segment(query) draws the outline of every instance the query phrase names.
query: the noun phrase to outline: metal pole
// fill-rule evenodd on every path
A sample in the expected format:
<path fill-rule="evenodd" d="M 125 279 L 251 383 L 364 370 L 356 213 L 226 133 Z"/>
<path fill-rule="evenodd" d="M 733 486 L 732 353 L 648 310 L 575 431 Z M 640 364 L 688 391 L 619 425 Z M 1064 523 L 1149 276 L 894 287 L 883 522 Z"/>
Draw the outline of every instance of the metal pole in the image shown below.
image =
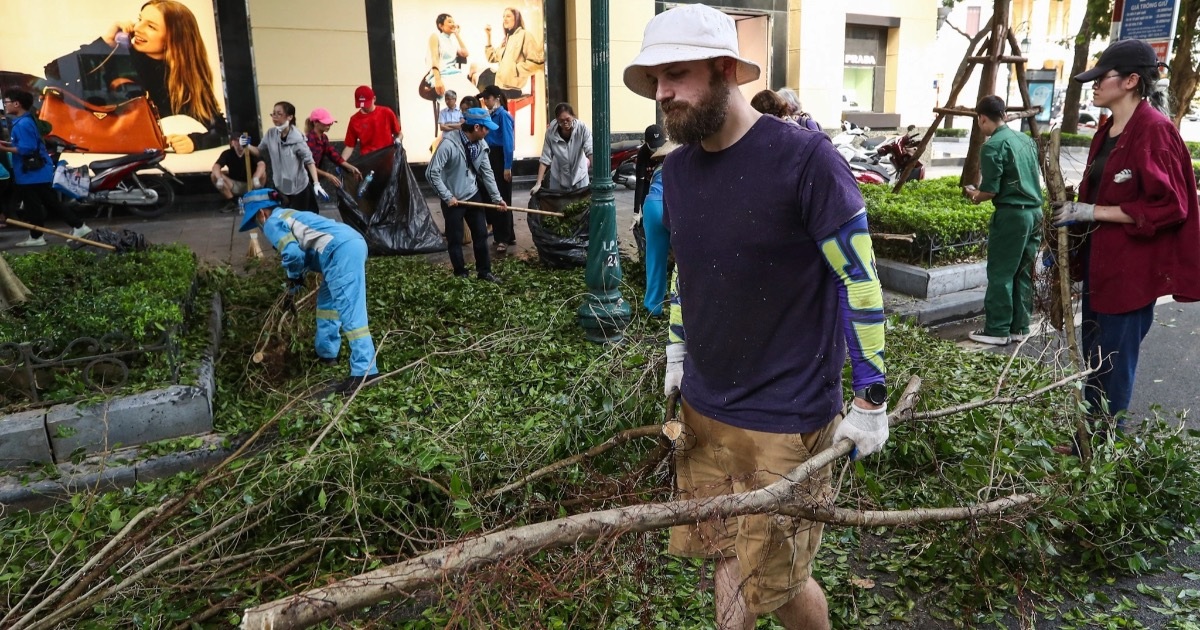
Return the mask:
<path fill-rule="evenodd" d="M 608 165 L 611 130 L 610 119 L 610 98 L 609 13 L 608 0 L 591 0 L 593 116 L 592 124 L 594 149 L 588 256 L 585 276 L 588 292 L 577 312 L 578 321 L 588 339 L 600 343 L 613 343 L 621 341 L 631 313 L 629 304 L 622 298 L 619 289 L 622 278 L 616 226 L 614 187 Z"/>

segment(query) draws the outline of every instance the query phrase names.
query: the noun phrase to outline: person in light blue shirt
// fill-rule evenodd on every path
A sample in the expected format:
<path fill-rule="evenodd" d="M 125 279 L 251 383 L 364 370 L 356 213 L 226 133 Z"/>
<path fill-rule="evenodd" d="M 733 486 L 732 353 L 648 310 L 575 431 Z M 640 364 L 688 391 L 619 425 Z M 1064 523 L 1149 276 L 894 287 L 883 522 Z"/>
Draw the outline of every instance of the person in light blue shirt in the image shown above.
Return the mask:
<path fill-rule="evenodd" d="M 322 273 L 323 279 L 317 293 L 317 324 L 315 346 L 318 359 L 325 364 L 336 364 L 341 345 L 340 335 L 345 336 L 350 348 L 350 377 L 333 387 L 332 392 L 350 393 L 378 378 L 375 350 L 367 319 L 365 266 L 368 245 L 359 233 L 347 225 L 311 212 L 280 207 L 282 196 L 271 188 L 262 188 L 251 191 L 242 197 L 243 216 L 240 228 L 243 232 L 259 227 L 268 241 L 278 253 L 288 278 L 289 291 L 294 294 L 303 288 L 305 275 L 309 272 Z"/>

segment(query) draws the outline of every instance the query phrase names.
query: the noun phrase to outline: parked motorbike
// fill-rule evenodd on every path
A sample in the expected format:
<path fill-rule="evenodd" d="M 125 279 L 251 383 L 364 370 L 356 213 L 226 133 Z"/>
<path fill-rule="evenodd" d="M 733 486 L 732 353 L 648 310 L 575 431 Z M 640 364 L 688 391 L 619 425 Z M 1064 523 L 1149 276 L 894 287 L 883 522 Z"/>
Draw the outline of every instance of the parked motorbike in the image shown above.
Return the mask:
<path fill-rule="evenodd" d="M 894 173 L 890 180 L 894 181 L 910 163 L 916 161 L 906 181 L 921 180 L 925 179 L 925 166 L 918 158 L 916 151 L 920 134 L 913 126 L 909 126 L 907 134 L 900 135 L 881 144 L 876 148 L 876 153 L 881 162 L 889 163 L 893 167 Z"/>
<path fill-rule="evenodd" d="M 183 182 L 161 164 L 165 156 L 164 151 L 152 149 L 141 153 L 134 153 L 119 157 L 91 162 L 88 166 L 91 173 L 88 195 L 73 202 L 84 208 L 96 208 L 98 214 L 115 206 L 128 208 L 131 213 L 144 218 L 157 218 L 169 210 L 175 200 L 175 190 L 172 183 L 182 186 Z M 52 151 L 55 163 L 63 152 L 86 152 L 86 148 L 80 147 L 56 136 L 50 136 L 45 139 L 47 147 Z M 151 168 L 159 170 L 164 174 L 139 174 L 139 171 Z"/>
<path fill-rule="evenodd" d="M 919 134 L 912 125 L 908 129 L 909 133 L 890 138 L 864 138 L 869 129 L 862 129 L 850 122 L 843 122 L 843 131 L 832 139 L 839 153 L 846 159 L 857 181 L 881 185 L 894 184 L 899 173 L 913 160 L 918 160 L 910 173 L 907 180 L 924 179 L 925 171 L 924 166 L 917 158 L 915 151 Z"/>
<path fill-rule="evenodd" d="M 610 169 L 614 184 L 623 185 L 628 189 L 634 189 L 636 184 L 636 157 L 643 143 L 637 139 L 612 143 L 610 149 Z"/>

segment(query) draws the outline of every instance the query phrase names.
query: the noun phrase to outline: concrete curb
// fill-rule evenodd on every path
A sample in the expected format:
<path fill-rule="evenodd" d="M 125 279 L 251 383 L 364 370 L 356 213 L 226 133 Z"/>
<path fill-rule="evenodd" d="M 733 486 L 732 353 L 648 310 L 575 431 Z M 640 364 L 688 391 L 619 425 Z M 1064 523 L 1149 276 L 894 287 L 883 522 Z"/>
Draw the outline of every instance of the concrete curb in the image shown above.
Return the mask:
<path fill-rule="evenodd" d="M 888 259 L 880 258 L 876 263 L 881 284 L 885 288 L 918 298 L 927 299 L 939 297 L 953 293 L 985 287 L 987 282 L 985 262 L 944 266 L 929 269 Z"/>

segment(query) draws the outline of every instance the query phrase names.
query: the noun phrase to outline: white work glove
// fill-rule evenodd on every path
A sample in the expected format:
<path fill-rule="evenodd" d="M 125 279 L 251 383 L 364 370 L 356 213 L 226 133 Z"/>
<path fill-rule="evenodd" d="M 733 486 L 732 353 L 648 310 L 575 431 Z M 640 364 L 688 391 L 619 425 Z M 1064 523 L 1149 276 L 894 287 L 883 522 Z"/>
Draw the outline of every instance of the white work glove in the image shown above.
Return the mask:
<path fill-rule="evenodd" d="M 632 232 L 636 231 L 637 227 L 642 224 L 643 217 L 642 213 L 638 213 L 634 215 L 633 220 L 630 227 L 630 231 Z"/>
<path fill-rule="evenodd" d="M 683 375 L 683 364 L 686 353 L 686 348 L 684 343 L 673 343 L 666 346 L 667 361 L 664 382 L 664 395 L 669 396 L 673 393 L 679 391 Z"/>
<path fill-rule="evenodd" d="M 239 137 L 239 144 L 243 147 L 247 147 L 250 143 L 250 137 L 244 134 Z"/>
<path fill-rule="evenodd" d="M 329 201 L 330 197 L 318 182 L 314 182 L 314 191 L 317 197 L 322 201 Z"/>
<path fill-rule="evenodd" d="M 831 442 L 835 445 L 844 438 L 851 439 L 855 445 L 855 449 L 851 454 L 851 460 L 858 460 L 881 450 L 889 435 L 888 418 L 885 404 L 876 410 L 863 409 L 851 402 L 850 409 L 836 429 Z"/>
<path fill-rule="evenodd" d="M 253 186 L 255 188 L 259 188 L 263 187 L 263 183 L 260 178 L 256 177 L 255 176 L 252 180 Z"/>
<path fill-rule="evenodd" d="M 541 188 L 541 183 L 537 181 L 530 191 L 530 196 L 536 196 Z"/>
<path fill-rule="evenodd" d="M 1094 204 L 1075 202 L 1062 202 L 1053 204 L 1054 212 L 1052 216 L 1052 225 L 1055 227 L 1061 227 L 1078 223 L 1086 223 L 1094 221 Z"/>

